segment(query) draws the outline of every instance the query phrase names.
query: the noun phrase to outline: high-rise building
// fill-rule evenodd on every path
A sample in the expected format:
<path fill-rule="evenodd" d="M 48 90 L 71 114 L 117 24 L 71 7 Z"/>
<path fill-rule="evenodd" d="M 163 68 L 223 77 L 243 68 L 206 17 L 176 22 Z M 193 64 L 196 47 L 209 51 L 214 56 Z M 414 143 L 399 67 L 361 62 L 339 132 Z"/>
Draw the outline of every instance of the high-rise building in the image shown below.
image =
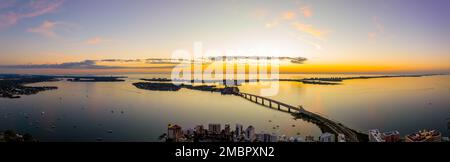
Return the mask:
<path fill-rule="evenodd" d="M 315 142 L 314 136 L 306 136 L 305 138 L 305 142 Z"/>
<path fill-rule="evenodd" d="M 278 141 L 281 142 L 288 142 L 288 137 L 285 135 L 281 135 L 280 137 L 279 135 Z"/>
<path fill-rule="evenodd" d="M 231 132 L 230 124 L 225 124 L 224 133 L 227 135 L 229 135 Z"/>
<path fill-rule="evenodd" d="M 268 141 L 273 142 L 277 142 L 278 140 L 278 135 L 274 134 L 270 134 L 270 137 Z"/>
<path fill-rule="evenodd" d="M 246 134 L 246 138 L 247 140 L 252 142 L 253 141 L 256 139 L 255 133 L 255 129 L 254 127 L 250 125 L 246 130 L 245 133 Z"/>
<path fill-rule="evenodd" d="M 304 140 L 303 138 L 299 136 L 300 137 L 296 137 L 294 142 L 305 142 L 305 138 Z"/>
<path fill-rule="evenodd" d="M 295 137 L 289 137 L 288 140 L 288 142 L 295 142 L 296 138 L 295 140 Z"/>
<path fill-rule="evenodd" d="M 319 136 L 319 141 L 322 142 L 335 142 L 335 135 L 327 132 Z"/>
<path fill-rule="evenodd" d="M 346 142 L 346 139 L 344 134 L 339 133 L 338 136 L 338 142 Z"/>
<path fill-rule="evenodd" d="M 190 128 L 186 130 L 185 134 L 189 136 L 193 136 L 194 134 L 194 129 Z"/>
<path fill-rule="evenodd" d="M 258 140 L 258 141 L 263 142 L 277 142 L 278 140 L 278 136 L 271 134 L 263 133 L 265 134 L 257 134 L 256 137 Z"/>
<path fill-rule="evenodd" d="M 386 143 L 387 142 L 399 142 L 400 140 L 400 133 L 397 131 L 393 131 L 389 132 L 384 132 L 382 135 L 382 136 Z"/>
<path fill-rule="evenodd" d="M 203 135 L 205 133 L 204 126 L 202 125 L 197 125 L 194 130 L 195 130 L 196 134 L 199 135 Z"/>
<path fill-rule="evenodd" d="M 236 137 L 242 136 L 241 135 L 243 132 L 243 126 L 240 124 L 236 124 L 235 132 L 234 132 Z"/>
<path fill-rule="evenodd" d="M 385 142 L 385 140 L 384 140 L 382 135 L 378 129 L 371 129 L 373 130 L 369 130 L 369 142 Z"/>
<path fill-rule="evenodd" d="M 264 140 L 264 134 L 262 133 L 260 134 L 255 134 L 256 138 L 256 142 L 263 142 Z"/>
<path fill-rule="evenodd" d="M 221 124 L 209 124 L 208 128 L 210 129 L 208 129 L 211 134 L 220 134 L 221 130 Z"/>
<path fill-rule="evenodd" d="M 183 135 L 182 130 L 182 128 L 180 126 L 176 125 L 169 124 L 168 126 L 167 137 L 169 141 L 173 141 L 178 142 Z"/>
<path fill-rule="evenodd" d="M 405 138 L 405 142 L 441 142 L 442 140 L 442 138 L 441 133 L 435 130 L 427 131 L 429 130 L 423 130 L 409 135 L 408 134 Z"/>

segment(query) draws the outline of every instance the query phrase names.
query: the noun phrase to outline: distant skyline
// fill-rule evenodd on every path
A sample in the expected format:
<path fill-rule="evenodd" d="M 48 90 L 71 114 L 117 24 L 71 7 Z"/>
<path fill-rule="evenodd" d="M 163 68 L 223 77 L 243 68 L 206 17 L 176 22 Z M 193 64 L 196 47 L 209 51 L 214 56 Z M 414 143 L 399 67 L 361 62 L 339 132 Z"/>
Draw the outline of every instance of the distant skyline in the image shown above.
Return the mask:
<path fill-rule="evenodd" d="M 169 72 L 173 65 L 123 62 L 100 61 L 98 60 L 117 59 L 129 60 L 157 58 L 170 58 L 173 51 L 179 49 L 193 49 L 193 42 L 202 41 L 205 48 L 222 50 L 233 49 L 241 50 L 258 49 L 271 49 L 280 51 L 279 57 L 304 57 L 308 59 L 305 63 L 283 65 L 280 71 L 284 73 L 450 73 L 450 0 L 343 0 L 336 1 L 322 0 L 244 0 L 219 0 L 215 1 L 201 0 L 98 0 L 94 1 L 84 0 L 1 0 L 0 5 L 0 73 L 43 73 L 154 72 Z M 46 68 L 31 68 L 20 65 L 46 65 Z M 70 65 L 64 68 L 55 65 Z"/>

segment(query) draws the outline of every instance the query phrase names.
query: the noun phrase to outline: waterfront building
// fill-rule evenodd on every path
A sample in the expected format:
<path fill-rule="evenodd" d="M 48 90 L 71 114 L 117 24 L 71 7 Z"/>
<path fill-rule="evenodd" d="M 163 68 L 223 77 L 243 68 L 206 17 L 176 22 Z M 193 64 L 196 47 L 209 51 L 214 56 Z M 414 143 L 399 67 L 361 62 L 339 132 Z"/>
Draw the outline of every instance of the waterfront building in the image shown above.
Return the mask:
<path fill-rule="evenodd" d="M 304 140 L 302 137 L 296 137 L 294 142 L 305 142 L 305 138 Z"/>
<path fill-rule="evenodd" d="M 197 125 L 194 129 L 197 135 L 204 135 L 205 133 L 204 126 L 202 125 Z"/>
<path fill-rule="evenodd" d="M 231 131 L 230 124 L 225 124 L 224 132 L 226 135 L 230 135 L 231 133 Z"/>
<path fill-rule="evenodd" d="M 322 142 L 335 142 L 335 135 L 327 132 L 319 136 L 319 141 Z"/>
<path fill-rule="evenodd" d="M 221 130 L 221 124 L 209 124 L 208 128 L 210 129 L 208 129 L 211 134 L 220 134 Z"/>
<path fill-rule="evenodd" d="M 346 142 L 345 135 L 340 133 L 338 135 L 338 142 Z"/>
<path fill-rule="evenodd" d="M 276 135 L 270 134 L 263 134 L 263 138 L 262 142 L 277 142 L 278 139 Z"/>
<path fill-rule="evenodd" d="M 264 137 L 263 133 L 259 134 L 255 134 L 256 138 L 256 142 L 263 142 L 264 138 Z"/>
<path fill-rule="evenodd" d="M 421 130 L 421 131 L 408 135 L 405 138 L 405 142 L 441 142 L 442 140 L 442 138 L 441 133 L 435 130 L 427 131 L 429 130 Z"/>
<path fill-rule="evenodd" d="M 290 142 L 295 142 L 296 139 L 293 137 L 289 137 L 288 140 Z"/>
<path fill-rule="evenodd" d="M 305 142 L 305 139 L 301 137 L 297 136 L 295 137 L 290 137 L 286 140 L 289 142 Z M 311 140 L 310 142 L 312 142 Z"/>
<path fill-rule="evenodd" d="M 247 140 L 251 142 L 255 141 L 256 137 L 255 133 L 255 129 L 254 127 L 250 125 L 246 130 L 245 132 L 245 136 Z"/>
<path fill-rule="evenodd" d="M 315 142 L 314 136 L 306 136 L 305 138 L 305 142 Z"/>
<path fill-rule="evenodd" d="M 179 126 L 175 124 L 176 125 L 169 124 L 168 127 L 167 135 L 168 141 L 172 141 L 176 142 L 180 141 L 180 140 L 183 136 L 182 128 Z"/>
<path fill-rule="evenodd" d="M 234 131 L 236 138 L 238 138 L 242 135 L 243 131 L 243 126 L 240 124 L 236 124 L 235 133 Z"/>
<path fill-rule="evenodd" d="M 186 130 L 185 133 L 185 134 L 189 136 L 193 136 L 194 134 L 194 129 L 190 128 Z"/>
<path fill-rule="evenodd" d="M 278 139 L 279 142 L 287 142 L 288 140 L 286 136 L 287 135 L 281 135 Z"/>
<path fill-rule="evenodd" d="M 373 130 L 369 130 L 369 142 L 385 142 L 385 140 L 384 140 L 382 135 L 378 129 L 371 129 Z"/>
<path fill-rule="evenodd" d="M 384 141 L 387 142 L 399 142 L 400 140 L 400 133 L 397 131 L 391 131 L 389 132 L 384 132 L 382 135 Z"/>

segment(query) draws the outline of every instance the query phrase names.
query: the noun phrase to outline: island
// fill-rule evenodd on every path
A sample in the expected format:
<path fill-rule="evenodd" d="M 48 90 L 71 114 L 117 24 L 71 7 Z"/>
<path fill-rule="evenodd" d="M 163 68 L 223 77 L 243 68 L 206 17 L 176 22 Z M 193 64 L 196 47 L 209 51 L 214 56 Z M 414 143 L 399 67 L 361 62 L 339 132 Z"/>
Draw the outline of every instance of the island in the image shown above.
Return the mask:
<path fill-rule="evenodd" d="M 311 84 L 330 85 L 338 85 L 342 82 L 346 80 L 364 79 L 368 79 L 387 78 L 391 78 L 410 77 L 421 77 L 439 75 L 443 75 L 441 74 L 413 74 L 407 75 L 409 74 L 406 74 L 402 75 L 384 75 L 364 76 L 344 77 L 328 77 L 318 78 L 318 77 L 299 79 L 280 79 L 280 81 L 293 81 L 302 82 L 305 84 Z"/>
<path fill-rule="evenodd" d="M 75 82 L 124 82 L 125 80 L 121 78 L 127 78 L 125 77 L 104 76 L 60 76 L 57 78 L 67 78 L 68 81 Z"/>
<path fill-rule="evenodd" d="M 144 82 L 140 82 L 136 83 L 133 83 L 134 86 L 140 89 L 150 90 L 155 91 L 178 91 L 182 88 L 193 90 L 201 91 L 214 92 L 218 92 L 225 95 L 231 94 L 235 94 L 239 93 L 239 89 L 236 87 L 224 86 L 226 87 L 218 87 L 214 85 L 202 85 L 196 86 L 187 84 L 183 84 L 177 85 L 170 83 L 164 83 Z"/>

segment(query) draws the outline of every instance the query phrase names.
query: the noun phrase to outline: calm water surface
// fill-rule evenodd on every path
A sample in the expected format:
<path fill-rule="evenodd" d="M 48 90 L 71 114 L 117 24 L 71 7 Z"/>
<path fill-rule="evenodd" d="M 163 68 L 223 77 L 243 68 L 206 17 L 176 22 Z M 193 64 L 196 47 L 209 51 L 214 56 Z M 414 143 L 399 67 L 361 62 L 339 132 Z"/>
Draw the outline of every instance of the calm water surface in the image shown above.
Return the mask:
<path fill-rule="evenodd" d="M 164 75 L 135 75 L 128 75 L 127 82 L 109 83 L 77 83 L 65 81 L 33 84 L 34 85 L 59 86 L 58 90 L 42 92 L 36 95 L 24 96 L 20 99 L 10 99 L 0 98 L 0 129 L 15 129 L 21 132 L 27 132 L 32 134 L 41 141 L 94 141 L 99 138 L 105 141 L 159 141 L 158 136 L 166 132 L 167 124 L 172 123 L 180 124 L 183 128 L 191 128 L 198 124 L 219 123 L 223 124 L 230 123 L 233 128 L 236 123 L 255 126 L 258 132 L 274 133 L 282 135 L 294 136 L 298 134 L 302 136 L 311 135 L 318 136 L 321 132 L 315 125 L 301 120 L 294 120 L 291 115 L 262 107 L 236 96 L 224 96 L 217 93 L 194 91 L 182 89 L 178 92 L 161 92 L 136 89 L 131 83 L 138 82 L 139 78 L 168 77 Z M 383 131 L 398 130 L 404 135 L 424 128 L 437 129 L 449 136 L 447 125 L 450 114 L 450 76 L 433 76 L 417 78 L 391 78 L 360 80 L 349 80 L 340 85 L 307 85 L 296 82 L 280 82 L 279 95 L 269 97 L 293 105 L 302 105 L 307 109 L 338 121 L 350 127 L 364 132 L 373 128 L 377 128 Z M 257 85 L 244 84 L 240 87 L 241 91 L 258 94 L 260 89 L 267 86 L 261 83 Z M 312 75 L 282 75 L 283 78 L 304 78 Z"/>

